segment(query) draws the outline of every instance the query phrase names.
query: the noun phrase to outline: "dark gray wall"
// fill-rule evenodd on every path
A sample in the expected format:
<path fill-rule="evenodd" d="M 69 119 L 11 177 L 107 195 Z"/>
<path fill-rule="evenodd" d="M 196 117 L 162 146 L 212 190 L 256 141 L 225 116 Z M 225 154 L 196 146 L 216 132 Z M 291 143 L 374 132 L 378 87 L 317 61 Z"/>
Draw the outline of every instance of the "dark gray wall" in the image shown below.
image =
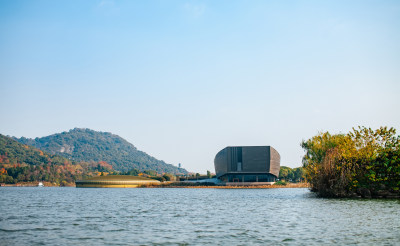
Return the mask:
<path fill-rule="evenodd" d="M 269 154 L 268 147 L 266 146 L 253 146 L 249 147 L 242 147 L 243 151 L 243 172 L 269 172 Z"/>

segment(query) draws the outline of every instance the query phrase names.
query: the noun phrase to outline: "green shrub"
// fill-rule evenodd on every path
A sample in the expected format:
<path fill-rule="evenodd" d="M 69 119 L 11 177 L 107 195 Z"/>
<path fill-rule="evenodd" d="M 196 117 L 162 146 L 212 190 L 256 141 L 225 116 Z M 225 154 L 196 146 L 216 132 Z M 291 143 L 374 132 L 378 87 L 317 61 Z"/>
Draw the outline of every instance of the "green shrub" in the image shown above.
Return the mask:
<path fill-rule="evenodd" d="M 282 180 L 276 182 L 273 184 L 277 185 L 281 185 L 285 186 L 288 184 L 284 181 L 280 181 Z"/>
<path fill-rule="evenodd" d="M 306 153 L 303 159 L 303 163 L 307 180 L 310 184 L 312 190 L 318 192 L 321 196 L 328 197 L 347 197 L 361 192 L 361 190 L 369 190 L 372 194 L 378 190 L 384 190 L 396 192 L 400 186 L 400 137 L 395 135 L 397 131 L 393 128 L 382 127 L 374 131 L 369 128 L 359 127 L 359 130 L 354 129 L 346 135 L 342 134 L 331 135 L 329 132 L 321 133 L 306 141 L 303 141 L 301 145 Z"/>

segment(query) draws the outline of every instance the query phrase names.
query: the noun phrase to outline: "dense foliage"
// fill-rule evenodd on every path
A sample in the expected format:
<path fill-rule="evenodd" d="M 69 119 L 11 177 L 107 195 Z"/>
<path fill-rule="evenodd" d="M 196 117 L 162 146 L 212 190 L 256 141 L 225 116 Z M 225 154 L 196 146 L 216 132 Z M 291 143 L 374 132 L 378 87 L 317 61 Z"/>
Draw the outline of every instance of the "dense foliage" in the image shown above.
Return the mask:
<path fill-rule="evenodd" d="M 277 177 L 281 180 L 292 182 L 300 182 L 304 181 L 304 171 L 302 167 L 294 168 L 293 169 L 289 167 L 283 166 L 281 166 L 280 168 L 279 177 Z"/>
<path fill-rule="evenodd" d="M 49 154 L 38 149 L 18 142 L 10 138 L 0 134 L 0 183 L 5 183 L 12 184 L 20 182 L 30 182 L 45 181 L 50 182 L 56 185 L 63 185 L 72 184 L 75 180 L 95 175 L 99 172 L 103 171 L 108 172 L 113 168 L 110 165 L 104 162 L 81 162 L 77 163 L 60 156 Z"/>
<path fill-rule="evenodd" d="M 322 133 L 306 141 L 303 141 L 301 145 L 306 152 L 303 158 L 303 163 L 305 168 L 306 178 L 310 184 L 313 190 L 318 192 L 322 196 L 343 197 L 360 195 L 364 197 L 397 197 L 399 193 L 400 181 L 400 137 L 396 135 L 396 131 L 392 128 L 382 127 L 374 131 L 370 128 L 360 127 L 346 134 L 340 134 L 332 135 L 328 132 Z"/>
<path fill-rule="evenodd" d="M 141 151 L 137 150 L 135 146 L 118 136 L 107 132 L 99 132 L 88 129 L 75 128 L 69 131 L 40 138 L 28 139 L 23 137 L 16 140 L 24 144 L 33 146 L 53 154 L 60 155 L 71 160 L 88 162 L 92 161 L 96 162 L 103 161 L 110 163 L 115 170 L 125 172 L 134 169 L 141 171 L 148 170 L 154 170 L 159 173 L 171 173 L 176 174 L 180 173 L 184 174 L 188 173 L 185 169 L 176 167 L 163 161 L 157 159 Z"/>

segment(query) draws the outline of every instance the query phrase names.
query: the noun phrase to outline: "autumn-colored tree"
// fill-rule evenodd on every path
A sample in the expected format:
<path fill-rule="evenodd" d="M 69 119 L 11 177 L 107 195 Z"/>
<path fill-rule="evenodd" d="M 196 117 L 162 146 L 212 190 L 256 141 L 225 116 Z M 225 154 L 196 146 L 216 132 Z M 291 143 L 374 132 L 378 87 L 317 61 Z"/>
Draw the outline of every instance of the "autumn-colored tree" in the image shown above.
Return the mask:
<path fill-rule="evenodd" d="M 303 163 L 305 170 L 305 177 L 311 186 L 312 190 L 316 191 L 323 196 L 344 197 L 353 195 L 362 191 L 366 190 L 373 195 L 379 193 L 379 190 L 386 190 L 395 193 L 399 191 L 400 183 L 400 137 L 396 136 L 396 132 L 394 128 L 381 127 L 375 131 L 369 128 L 359 127 L 346 134 L 341 134 L 331 135 L 329 132 L 321 133 L 306 141 L 303 141 L 301 145 L 306 152 L 303 158 Z"/>

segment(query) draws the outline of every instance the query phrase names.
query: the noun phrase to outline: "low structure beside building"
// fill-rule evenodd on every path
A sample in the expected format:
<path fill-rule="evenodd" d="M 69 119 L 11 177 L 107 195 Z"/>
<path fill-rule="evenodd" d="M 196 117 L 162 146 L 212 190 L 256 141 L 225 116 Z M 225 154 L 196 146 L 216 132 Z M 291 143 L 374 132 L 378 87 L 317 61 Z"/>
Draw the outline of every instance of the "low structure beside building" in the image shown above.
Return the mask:
<path fill-rule="evenodd" d="M 270 146 L 236 146 L 232 147 L 227 147 L 218 152 L 214 160 L 215 169 L 217 178 L 227 185 L 254 185 L 273 184 L 279 175 L 280 165 L 280 155 L 275 149 Z"/>
<path fill-rule="evenodd" d="M 79 180 L 75 182 L 77 188 L 133 188 L 137 187 L 141 185 L 155 185 L 160 184 L 160 181 L 148 178 L 135 176 L 123 175 L 109 175 L 107 176 L 98 176 L 83 180 Z"/>

